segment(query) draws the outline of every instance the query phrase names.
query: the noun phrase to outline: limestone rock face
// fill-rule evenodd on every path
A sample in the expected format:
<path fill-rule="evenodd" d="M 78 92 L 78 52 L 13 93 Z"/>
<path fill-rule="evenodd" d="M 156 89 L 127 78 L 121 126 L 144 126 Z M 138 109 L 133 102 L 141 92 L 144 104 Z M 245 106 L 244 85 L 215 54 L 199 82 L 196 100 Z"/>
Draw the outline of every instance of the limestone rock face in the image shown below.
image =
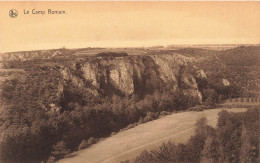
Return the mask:
<path fill-rule="evenodd" d="M 98 64 L 96 63 L 92 63 L 92 64 L 88 62 L 84 62 L 86 63 L 82 64 L 80 68 L 83 74 L 83 76 L 85 79 L 90 81 L 92 85 L 93 85 L 98 88 L 99 88 L 98 75 Z"/>
<path fill-rule="evenodd" d="M 133 93 L 134 92 L 133 77 L 133 67 L 128 61 L 124 62 L 123 60 L 120 61 L 116 63 L 118 64 L 112 64 L 112 68 L 111 66 L 109 70 L 108 68 L 108 76 L 109 84 L 113 85 L 114 87 L 118 89 L 124 94 L 129 95 Z"/>
<path fill-rule="evenodd" d="M 168 89 L 176 90 L 178 86 L 178 79 L 180 68 L 181 65 L 185 65 L 186 63 L 186 61 L 185 60 L 181 60 L 178 56 L 164 55 L 162 56 L 153 56 L 154 63 L 157 65 L 158 65 L 158 76 L 162 81 L 164 83 L 169 85 L 170 84 L 171 84 L 171 88 Z"/>
<path fill-rule="evenodd" d="M 179 81 L 180 85 L 180 89 L 184 92 L 184 94 L 197 99 L 201 102 L 202 100 L 202 95 L 198 88 L 198 85 L 196 80 L 194 76 L 193 75 L 186 72 L 183 72 L 181 75 L 180 73 L 181 77 Z"/>
<path fill-rule="evenodd" d="M 65 81 L 69 81 L 78 87 L 89 87 L 89 89 L 97 95 L 97 92 L 105 92 L 105 94 L 117 94 L 126 96 L 133 94 L 143 95 L 151 93 L 157 90 L 165 91 L 163 90 L 171 91 L 182 90 L 186 94 L 201 99 L 201 94 L 198 89 L 198 85 L 195 78 L 197 74 L 190 74 L 185 68 L 191 60 L 190 58 L 177 54 L 163 54 L 159 55 L 144 55 L 121 57 L 106 58 L 106 57 L 94 60 L 81 61 L 72 68 L 66 67 L 61 69 L 60 71 Z M 200 71 L 200 75 L 203 79 L 206 76 Z"/>

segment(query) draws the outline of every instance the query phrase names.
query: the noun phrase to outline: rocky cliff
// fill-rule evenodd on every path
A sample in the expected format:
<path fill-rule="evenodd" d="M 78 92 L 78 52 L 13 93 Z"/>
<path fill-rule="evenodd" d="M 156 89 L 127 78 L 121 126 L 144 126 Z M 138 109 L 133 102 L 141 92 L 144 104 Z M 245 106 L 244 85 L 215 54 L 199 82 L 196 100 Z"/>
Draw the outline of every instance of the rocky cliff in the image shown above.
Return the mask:
<path fill-rule="evenodd" d="M 148 55 L 118 57 L 103 57 L 89 58 L 77 62 L 68 66 L 63 66 L 59 68 L 65 83 L 73 84 L 75 86 L 84 88 L 95 96 L 100 94 L 107 95 L 111 95 L 115 94 L 121 96 L 126 96 L 134 94 L 141 96 L 152 93 L 156 91 L 169 91 L 173 92 L 179 90 L 193 97 L 197 98 L 201 101 L 202 97 L 201 93 L 198 89 L 198 85 L 195 78 L 201 75 L 192 74 L 190 70 L 186 68 L 191 59 L 177 53 L 172 54 Z"/>

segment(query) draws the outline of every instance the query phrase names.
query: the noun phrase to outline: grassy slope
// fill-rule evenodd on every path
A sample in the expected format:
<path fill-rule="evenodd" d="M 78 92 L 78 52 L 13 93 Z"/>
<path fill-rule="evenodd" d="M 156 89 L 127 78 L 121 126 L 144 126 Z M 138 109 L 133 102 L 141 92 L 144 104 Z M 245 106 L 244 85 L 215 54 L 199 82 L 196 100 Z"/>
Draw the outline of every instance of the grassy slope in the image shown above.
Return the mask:
<path fill-rule="evenodd" d="M 87 149 L 77 152 L 73 153 L 70 158 L 67 158 L 59 161 L 63 163 L 68 162 L 75 162 L 73 163 L 82 162 L 118 162 L 129 159 L 130 160 L 134 158 L 142 151 L 146 149 L 148 150 L 155 147 L 159 145 L 163 142 L 170 140 L 170 139 L 177 143 L 184 142 L 188 140 L 190 136 L 194 134 L 194 125 L 197 119 L 203 116 L 206 116 L 208 120 L 209 125 L 216 126 L 218 116 L 218 112 L 223 109 L 213 109 L 211 110 L 206 110 L 202 112 L 186 112 L 174 114 L 145 124 L 140 125 L 132 129 L 124 131 L 105 140 L 98 143 Z M 232 111 L 244 111 L 247 109 L 232 109 Z"/>
<path fill-rule="evenodd" d="M 252 90 L 259 89 L 260 71 L 260 46 L 254 47 L 239 47 L 223 51 L 210 53 L 213 54 L 208 56 L 203 60 L 200 60 L 197 64 L 198 67 L 202 69 L 207 73 L 210 80 L 217 82 L 222 82 L 216 80 L 222 80 L 223 78 L 227 79 L 232 83 L 241 88 L 246 89 L 254 89 Z"/>

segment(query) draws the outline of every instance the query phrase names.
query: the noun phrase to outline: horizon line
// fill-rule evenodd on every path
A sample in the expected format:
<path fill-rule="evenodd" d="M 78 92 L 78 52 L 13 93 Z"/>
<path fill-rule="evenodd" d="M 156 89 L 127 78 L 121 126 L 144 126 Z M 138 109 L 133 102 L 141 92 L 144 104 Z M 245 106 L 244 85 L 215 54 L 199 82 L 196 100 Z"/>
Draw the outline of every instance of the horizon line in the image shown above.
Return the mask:
<path fill-rule="evenodd" d="M 104 48 L 111 49 L 115 49 L 120 48 L 118 49 L 125 48 L 153 48 L 157 47 L 170 48 L 170 46 L 178 46 L 182 47 L 189 46 L 202 46 L 200 47 L 207 46 L 233 46 L 237 47 L 246 45 L 247 46 L 260 46 L 260 43 L 219 43 L 199 44 L 192 44 L 186 43 L 188 44 L 183 44 L 179 43 L 181 44 L 176 44 L 160 45 L 142 46 L 143 45 L 137 46 L 96 46 L 78 47 L 68 47 L 64 46 L 57 48 L 38 49 L 33 49 L 12 51 L 0 52 L 0 54 L 11 53 L 26 52 L 35 51 L 39 51 L 61 49 L 65 48 L 66 49 L 82 49 L 91 48 L 95 49 L 99 48 L 106 49 Z"/>

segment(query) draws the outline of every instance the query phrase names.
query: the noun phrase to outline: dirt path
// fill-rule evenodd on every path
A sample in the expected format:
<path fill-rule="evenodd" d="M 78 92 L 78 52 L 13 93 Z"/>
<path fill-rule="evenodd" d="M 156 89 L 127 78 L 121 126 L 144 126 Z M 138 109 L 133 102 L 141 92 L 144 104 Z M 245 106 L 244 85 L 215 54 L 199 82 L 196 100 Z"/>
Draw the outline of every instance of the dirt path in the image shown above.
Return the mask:
<path fill-rule="evenodd" d="M 146 149 L 152 149 L 162 144 L 160 143 L 170 140 L 174 141 L 175 143 L 186 142 L 190 136 L 194 134 L 194 125 L 199 117 L 207 117 L 209 125 L 216 126 L 219 111 L 224 109 L 214 109 L 201 112 L 186 112 L 173 114 L 160 119 L 156 120 L 143 124 L 131 129 L 121 132 L 98 143 L 89 148 L 81 151 L 75 152 L 68 158 L 58 161 L 64 163 L 97 163 L 102 162 L 111 163 L 115 163 L 126 160 L 131 160 L 141 153 L 140 152 Z M 230 111 L 244 111 L 247 109 L 227 109 Z"/>

